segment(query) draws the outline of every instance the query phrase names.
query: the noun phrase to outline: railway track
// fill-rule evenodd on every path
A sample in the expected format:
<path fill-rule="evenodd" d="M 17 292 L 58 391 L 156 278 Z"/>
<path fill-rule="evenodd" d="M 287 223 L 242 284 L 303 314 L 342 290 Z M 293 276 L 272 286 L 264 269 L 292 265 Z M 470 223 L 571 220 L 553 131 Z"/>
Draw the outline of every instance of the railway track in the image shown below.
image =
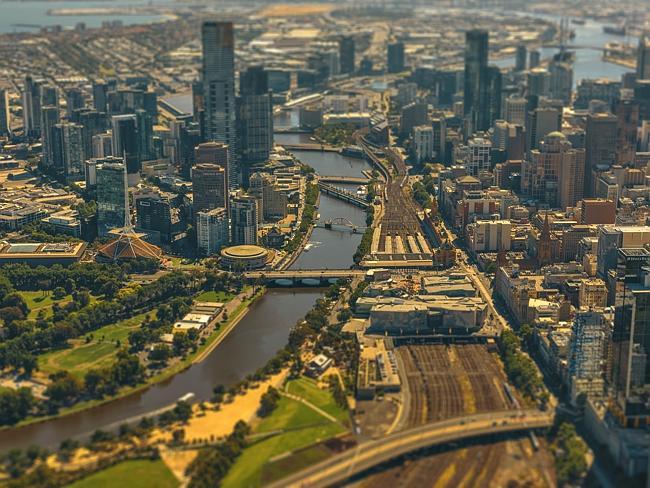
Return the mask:
<path fill-rule="evenodd" d="M 406 345 L 394 349 L 400 356 L 408 381 L 411 403 L 404 429 L 428 422 L 460 415 L 468 411 L 460 384 L 462 376 L 469 379 L 476 412 L 487 412 L 511 407 L 499 388 L 506 379 L 493 356 L 482 345 Z M 367 487 L 396 485 L 414 487 L 437 485 L 451 487 L 467 485 L 490 487 L 496 468 L 505 454 L 506 441 L 494 444 L 477 445 L 405 461 L 403 465 L 391 468 L 362 480 L 361 485 Z"/>

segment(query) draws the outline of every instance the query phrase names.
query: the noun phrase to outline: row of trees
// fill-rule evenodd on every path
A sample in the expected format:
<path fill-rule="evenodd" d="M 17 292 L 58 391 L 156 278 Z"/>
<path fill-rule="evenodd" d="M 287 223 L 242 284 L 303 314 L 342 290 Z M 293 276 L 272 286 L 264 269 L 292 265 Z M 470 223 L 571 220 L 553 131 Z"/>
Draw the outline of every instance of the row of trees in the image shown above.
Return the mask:
<path fill-rule="evenodd" d="M 506 373 L 511 382 L 527 397 L 532 400 L 538 399 L 544 403 L 548 400 L 548 393 L 545 391 L 542 380 L 532 359 L 528 356 L 521 352 L 521 343 L 519 338 L 512 330 L 504 330 L 499 337 L 499 344 L 502 358 L 505 368 Z"/>
<path fill-rule="evenodd" d="M 374 219 L 374 206 L 371 204 L 366 211 L 366 229 L 358 246 L 353 256 L 353 259 L 356 264 L 360 263 L 366 255 L 370 252 L 373 238 L 373 230 L 372 226 Z M 367 185 L 369 189 L 368 196 L 368 201 L 371 202 L 374 200 L 375 192 L 375 188 L 374 184 Z"/>
<path fill-rule="evenodd" d="M 301 222 L 299 227 L 290 241 L 286 244 L 285 249 L 287 253 L 295 252 L 301 244 L 306 234 L 313 224 L 316 213 L 316 203 L 318 199 L 319 192 L 317 184 L 307 182 L 305 194 L 305 205 L 303 210 Z"/>

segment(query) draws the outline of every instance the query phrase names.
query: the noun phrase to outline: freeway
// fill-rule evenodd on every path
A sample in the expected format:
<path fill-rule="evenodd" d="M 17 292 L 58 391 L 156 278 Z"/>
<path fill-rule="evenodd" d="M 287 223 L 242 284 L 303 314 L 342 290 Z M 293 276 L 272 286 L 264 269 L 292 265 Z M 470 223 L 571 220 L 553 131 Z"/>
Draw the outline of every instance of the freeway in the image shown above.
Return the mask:
<path fill-rule="evenodd" d="M 432 423 L 387 436 L 381 439 L 361 443 L 352 451 L 346 451 L 270 485 L 272 488 L 289 487 L 326 487 L 346 480 L 371 468 L 413 451 L 432 446 L 489 435 L 523 431 L 552 426 L 553 414 L 536 410 L 526 410 L 517 412 L 507 411 L 479 414 Z"/>

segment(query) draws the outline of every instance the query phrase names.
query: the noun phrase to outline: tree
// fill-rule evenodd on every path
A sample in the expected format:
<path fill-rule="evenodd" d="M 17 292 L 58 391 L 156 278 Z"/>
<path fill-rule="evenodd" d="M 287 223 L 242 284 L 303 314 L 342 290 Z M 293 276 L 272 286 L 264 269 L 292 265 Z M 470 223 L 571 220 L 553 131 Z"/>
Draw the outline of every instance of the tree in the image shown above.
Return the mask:
<path fill-rule="evenodd" d="M 61 371 L 50 375 L 51 382 L 45 391 L 45 394 L 48 398 L 50 406 L 55 410 L 62 406 L 69 405 L 76 401 L 82 391 L 82 385 L 79 380 L 66 371 Z"/>
<path fill-rule="evenodd" d="M 177 420 L 181 422 L 187 422 L 190 418 L 192 414 L 192 406 L 187 402 L 183 401 L 179 401 L 174 408 L 173 412 Z"/>
<path fill-rule="evenodd" d="M 34 400 L 30 388 L 20 388 L 16 390 L 6 390 L 0 391 L 0 425 L 12 425 L 24 419 L 30 412 L 34 405 Z"/>
<path fill-rule="evenodd" d="M 269 387 L 268 391 L 262 395 L 258 412 L 259 417 L 265 417 L 271 414 L 275 409 L 280 396 L 279 392 L 274 387 Z"/>
<path fill-rule="evenodd" d="M 55 300 L 60 300 L 66 296 L 66 292 L 64 288 L 59 286 L 60 287 L 56 287 L 53 291 L 52 298 Z"/>
<path fill-rule="evenodd" d="M 149 359 L 152 361 L 163 363 L 169 359 L 171 355 L 171 349 L 165 344 L 156 344 L 149 354 Z"/>

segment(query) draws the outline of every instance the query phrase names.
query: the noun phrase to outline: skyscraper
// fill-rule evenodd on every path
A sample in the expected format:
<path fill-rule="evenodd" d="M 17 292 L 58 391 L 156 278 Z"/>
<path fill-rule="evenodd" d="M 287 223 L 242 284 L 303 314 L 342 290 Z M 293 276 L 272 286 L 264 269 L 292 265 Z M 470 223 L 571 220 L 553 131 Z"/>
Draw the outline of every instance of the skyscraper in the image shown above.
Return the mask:
<path fill-rule="evenodd" d="M 268 87 L 268 74 L 261 66 L 249 67 L 245 72 L 240 73 L 240 96 L 238 106 L 238 131 L 241 160 L 244 166 L 249 167 L 257 163 L 262 163 L 267 160 L 273 147 L 273 120 L 272 95 Z"/>
<path fill-rule="evenodd" d="M 227 172 L 228 178 L 228 188 L 233 189 L 238 187 L 241 181 L 241 173 L 239 165 L 237 149 L 235 83 L 234 62 L 234 39 L 233 24 L 229 22 L 211 22 L 203 22 L 202 31 L 202 45 L 203 51 L 202 74 L 202 84 L 204 96 L 205 118 L 205 136 L 208 141 L 220 142 L 228 145 L 229 155 Z"/>
<path fill-rule="evenodd" d="M 515 62 L 515 71 L 520 72 L 526 70 L 527 60 L 527 47 L 523 44 L 519 44 L 516 49 Z"/>
<path fill-rule="evenodd" d="M 83 127 L 78 124 L 67 122 L 66 123 L 56 124 L 53 129 L 53 151 L 54 165 L 58 172 L 64 175 L 66 181 L 76 181 L 84 179 L 84 167 L 85 155 L 83 137 Z"/>
<path fill-rule="evenodd" d="M 57 107 L 53 106 L 43 106 L 41 113 L 41 120 L 39 124 L 40 130 L 42 137 L 42 164 L 44 168 L 49 168 L 55 164 L 54 147 L 53 143 L 54 137 L 54 126 L 59 123 L 59 111 Z"/>
<path fill-rule="evenodd" d="M 257 204 L 255 197 L 243 194 L 240 194 L 231 199 L 231 224 L 232 238 L 231 240 L 233 245 L 255 245 L 258 243 L 257 234 L 258 225 Z"/>
<path fill-rule="evenodd" d="M 650 41 L 645 33 L 639 38 L 639 41 L 637 51 L 637 68 L 636 66 L 637 79 L 643 80 L 650 79 Z"/>
<path fill-rule="evenodd" d="M 193 208 L 195 213 L 220 207 L 226 208 L 227 204 L 227 199 L 226 176 L 223 167 L 216 164 L 206 163 L 200 163 L 192 168 L 193 200 Z"/>
<path fill-rule="evenodd" d="M 595 173 L 609 169 L 616 161 L 616 148 L 618 136 L 618 120 L 614 115 L 607 113 L 587 114 L 585 149 L 586 147 L 585 186 L 584 192 L 585 196 L 594 196 Z"/>
<path fill-rule="evenodd" d="M 93 104 L 94 108 L 99 112 L 106 113 L 107 111 L 108 95 L 108 84 L 103 81 L 97 81 L 92 84 Z"/>
<path fill-rule="evenodd" d="M 616 164 L 625 164 L 635 161 L 637 145 L 637 130 L 639 123 L 639 105 L 636 101 L 630 100 L 618 100 L 614 103 L 613 112 L 618 121 L 617 130 Z"/>
<path fill-rule="evenodd" d="M 355 70 L 355 41 L 353 37 L 349 36 L 344 36 L 339 41 L 339 51 L 340 73 L 343 74 L 353 73 Z"/>
<path fill-rule="evenodd" d="M 6 89 L 0 87 L 0 137 L 10 135 L 11 131 L 11 121 L 9 108 L 9 104 L 8 93 Z"/>
<path fill-rule="evenodd" d="M 387 71 L 390 73 L 398 73 L 404 71 L 405 67 L 404 42 L 400 41 L 396 41 L 388 44 L 387 49 Z"/>
<path fill-rule="evenodd" d="M 541 202 L 548 204 L 552 208 L 564 208 L 575 205 L 582 197 L 582 186 L 585 156 L 585 151 L 572 148 L 570 143 L 562 133 L 556 131 L 548 134 L 541 140 L 539 149 L 531 149 L 530 156 L 522 162 L 522 177 L 521 186 L 522 192 Z"/>
<path fill-rule="evenodd" d="M 471 30 L 466 32 L 465 57 L 464 82 L 464 115 L 469 127 L 468 133 L 487 130 L 490 124 L 489 119 L 489 95 L 488 64 L 488 32 L 483 30 Z"/>
<path fill-rule="evenodd" d="M 489 126 L 492 126 L 495 121 L 501 118 L 502 96 L 502 75 L 500 69 L 495 66 L 488 66 L 488 102 L 487 107 L 489 111 L 488 118 L 489 116 Z"/>
<path fill-rule="evenodd" d="M 549 66 L 550 76 L 550 95 L 552 98 L 562 100 L 565 105 L 569 105 L 571 98 L 571 93 L 573 85 L 573 68 L 572 63 L 553 60 Z"/>
<path fill-rule="evenodd" d="M 561 111 L 555 108 L 545 107 L 547 108 L 536 108 L 527 114 L 526 130 L 527 134 L 527 150 L 537 149 L 543 137 L 552 132 L 561 130 L 561 119 L 562 115 Z"/>
<path fill-rule="evenodd" d="M 128 176 L 129 185 L 134 185 L 139 179 L 139 175 L 141 168 L 138 127 L 136 115 L 117 115 L 112 117 L 112 154 L 117 157 L 123 157 L 125 162 Z"/>
<path fill-rule="evenodd" d="M 127 189 L 126 178 L 126 168 L 121 159 L 122 158 L 110 158 L 99 160 L 96 169 L 97 203 L 97 223 L 99 236 L 107 236 L 110 230 L 124 227 L 126 224 L 125 220 L 126 210 Z"/>
<path fill-rule="evenodd" d="M 68 119 L 71 119 L 75 110 L 83 108 L 85 105 L 85 100 L 82 91 L 78 88 L 73 88 L 69 89 L 65 92 L 66 102 L 66 115 Z"/>
<path fill-rule="evenodd" d="M 618 249 L 618 261 L 616 273 L 615 321 L 612 339 L 611 378 L 614 384 L 616 395 L 621 403 L 626 404 L 631 400 L 634 390 L 643 388 L 650 383 L 650 286 L 649 252 L 644 249 L 628 249 Z"/>
<path fill-rule="evenodd" d="M 23 101 L 23 123 L 25 135 L 31 138 L 36 138 L 40 136 L 41 110 L 41 106 L 40 85 L 44 82 L 41 80 L 35 80 L 29 75 L 25 77 L 24 86 L 22 97 Z"/>

